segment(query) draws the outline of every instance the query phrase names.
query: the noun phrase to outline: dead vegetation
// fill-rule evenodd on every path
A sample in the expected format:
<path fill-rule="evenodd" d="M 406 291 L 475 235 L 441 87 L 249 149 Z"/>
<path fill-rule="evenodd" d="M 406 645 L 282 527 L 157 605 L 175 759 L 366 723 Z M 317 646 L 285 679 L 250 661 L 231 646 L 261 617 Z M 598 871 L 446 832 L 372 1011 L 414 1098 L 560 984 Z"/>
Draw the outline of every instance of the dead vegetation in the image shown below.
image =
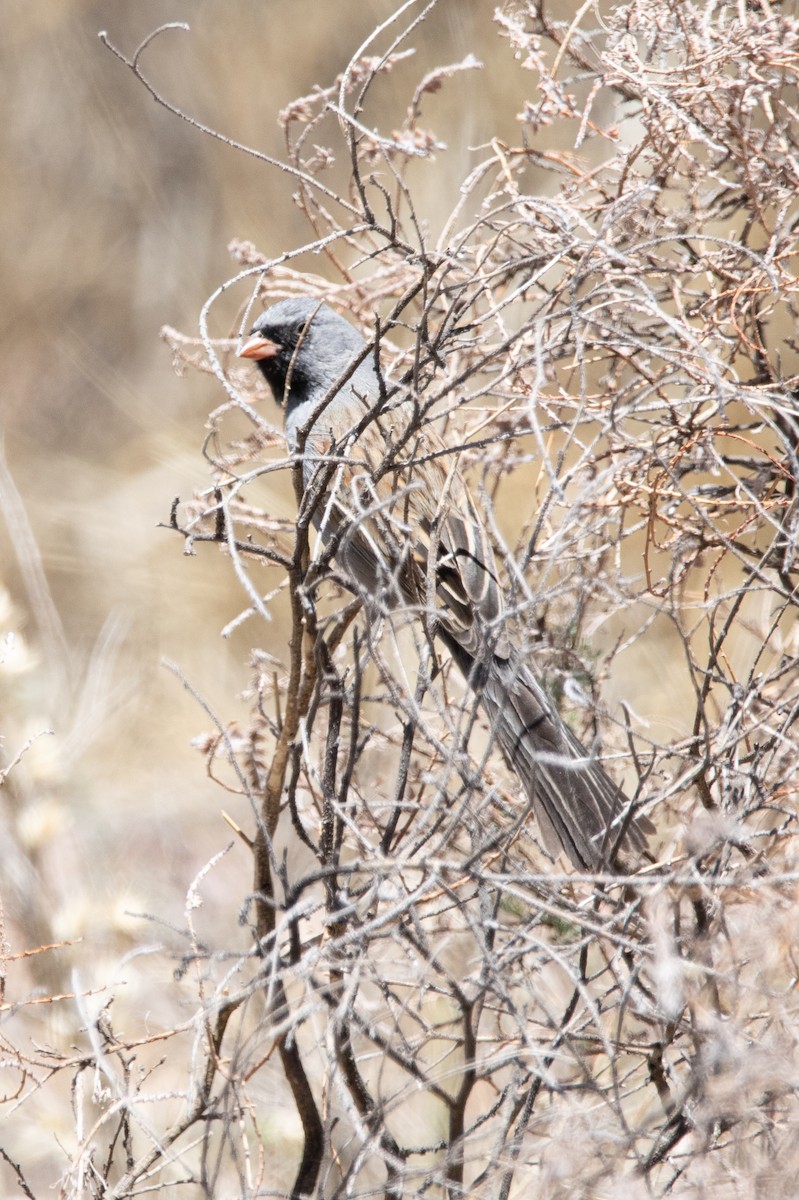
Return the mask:
<path fill-rule="evenodd" d="M 76 1127 L 61 1195 L 135 1196 L 147 1190 L 241 1196 L 791 1196 L 797 1163 L 796 850 L 799 677 L 797 606 L 797 246 L 799 22 L 768 4 L 711 6 L 644 0 L 558 22 L 542 3 L 507 3 L 495 16 L 507 72 L 523 72 L 528 93 L 513 145 L 496 139 L 476 152 L 449 216 L 434 230 L 415 200 L 419 171 L 447 173 L 447 157 L 426 118 L 427 97 L 479 63 L 471 58 L 414 81 L 395 127 L 374 129 L 369 96 L 387 70 L 413 71 L 405 52 L 424 31 L 422 5 L 405 4 L 336 80 L 284 109 L 285 161 L 263 166 L 291 174 L 310 240 L 272 261 L 244 241 L 230 248 L 241 270 L 203 309 L 199 340 L 165 331 L 181 369 L 213 371 L 224 390 L 205 448 L 213 479 L 171 517 L 192 552 L 217 542 L 228 556 L 252 634 L 251 726 L 232 730 L 219 713 L 202 747 L 219 782 L 250 797 L 254 886 L 230 900 L 253 935 L 245 955 L 206 945 L 193 930 L 190 890 L 181 976 L 195 978 L 195 999 L 182 1026 L 116 1031 L 111 1004 L 88 1022 L 84 1050 L 29 1049 L 5 1026 L 6 1103 L 21 1112 L 68 1079 Z M 656 821 L 656 860 L 628 879 L 579 877 L 539 849 L 532 817 L 454 671 L 436 656 L 420 623 L 395 615 L 368 622 L 309 525 L 269 511 L 262 488 L 275 472 L 293 473 L 271 407 L 227 342 L 210 337 L 215 303 L 234 286 L 244 299 L 232 339 L 264 304 L 297 293 L 322 298 L 361 327 L 387 375 L 418 398 L 418 424 L 434 423 L 471 482 L 503 567 L 512 623 L 586 745 L 600 739 L 607 766 Z M 280 603 L 291 613 L 284 657 L 265 652 L 260 633 Z M 13 997 L 5 1011 L 17 1021 L 36 1000 Z M 659 696 L 669 689 L 681 702 L 665 714 Z M 146 76 L 146 48 L 127 65 Z"/>

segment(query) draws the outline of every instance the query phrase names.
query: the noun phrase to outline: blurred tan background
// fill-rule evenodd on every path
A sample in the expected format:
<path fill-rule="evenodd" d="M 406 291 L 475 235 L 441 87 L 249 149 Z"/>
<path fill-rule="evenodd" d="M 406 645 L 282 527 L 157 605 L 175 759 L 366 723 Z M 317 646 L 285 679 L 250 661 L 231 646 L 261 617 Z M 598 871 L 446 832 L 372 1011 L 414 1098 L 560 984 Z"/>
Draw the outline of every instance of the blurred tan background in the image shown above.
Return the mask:
<path fill-rule="evenodd" d="M 2 23 L 3 159 L 2 239 L 3 425 L 6 463 L 23 507 L 5 490 L 5 522 L 0 530 L 0 609 L 5 646 L 0 674 L 0 726 L 4 766 L 36 732 L 52 728 L 27 751 L 0 793 L 4 843 L 7 936 L 14 951 L 56 938 L 84 937 L 94 967 L 101 946 L 113 959 L 143 936 L 141 923 L 126 914 L 147 911 L 180 925 L 185 891 L 196 871 L 231 838 L 220 807 L 247 823 L 246 802 L 223 793 L 205 777 L 203 760 L 189 741 L 212 723 L 161 662 L 172 660 L 225 722 L 236 718 L 238 693 L 246 686 L 251 627 L 226 641 L 218 633 L 243 605 L 225 559 L 211 546 L 186 559 L 179 537 L 160 528 L 174 499 L 208 483 L 201 452 L 206 414 L 224 398 L 205 377 L 177 378 L 158 330 L 166 323 L 194 335 L 201 305 L 210 291 L 237 271 L 225 248 L 233 237 L 250 238 L 267 255 L 304 243 L 310 235 L 292 201 L 290 179 L 191 128 L 155 103 L 136 79 L 97 39 L 101 29 L 129 58 L 144 36 L 166 21 L 189 21 L 192 32 L 167 31 L 142 57 L 143 71 L 176 106 L 232 137 L 279 157 L 283 148 L 276 113 L 289 101 L 333 80 L 368 33 L 395 8 L 391 0 L 329 4 L 320 0 L 100 3 L 83 0 L 31 0 L 4 6 Z M 416 181 L 423 214 L 432 223 L 450 209 L 470 160 L 469 147 L 500 133 L 514 140 L 523 96 L 506 92 L 507 70 L 458 74 L 425 103 L 425 120 L 450 145 L 433 170 L 421 164 Z M 384 104 L 388 131 L 401 122 L 417 82 L 431 67 L 460 60 L 470 52 L 501 65 L 510 51 L 497 35 L 489 0 L 445 0 L 409 41 L 417 55 L 386 78 L 370 115 L 378 125 Z M 247 889 L 250 867 L 244 850 L 236 846 L 206 883 L 205 894 L 221 902 L 202 915 L 224 939 Z M 32 962 L 33 976 L 52 984 L 72 956 L 64 952 Z"/>

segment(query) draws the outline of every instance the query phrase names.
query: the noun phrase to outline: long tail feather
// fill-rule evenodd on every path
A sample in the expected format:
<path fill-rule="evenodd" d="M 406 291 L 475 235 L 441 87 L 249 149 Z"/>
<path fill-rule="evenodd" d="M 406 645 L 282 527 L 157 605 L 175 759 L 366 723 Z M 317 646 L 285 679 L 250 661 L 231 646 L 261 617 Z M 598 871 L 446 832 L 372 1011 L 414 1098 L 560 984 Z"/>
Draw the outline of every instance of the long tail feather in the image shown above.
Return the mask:
<path fill-rule="evenodd" d="M 465 650 L 444 630 L 440 631 L 463 674 L 478 691 L 492 730 L 508 761 L 518 775 L 534 807 L 545 845 L 552 850 L 563 849 L 577 869 L 589 871 L 629 866 L 625 852 L 643 850 L 654 827 L 647 817 L 634 814 L 623 790 L 611 780 L 594 754 L 589 754 L 559 716 L 550 698 L 526 666 L 514 667 L 509 661 L 493 657 L 487 666 L 477 666 Z"/>

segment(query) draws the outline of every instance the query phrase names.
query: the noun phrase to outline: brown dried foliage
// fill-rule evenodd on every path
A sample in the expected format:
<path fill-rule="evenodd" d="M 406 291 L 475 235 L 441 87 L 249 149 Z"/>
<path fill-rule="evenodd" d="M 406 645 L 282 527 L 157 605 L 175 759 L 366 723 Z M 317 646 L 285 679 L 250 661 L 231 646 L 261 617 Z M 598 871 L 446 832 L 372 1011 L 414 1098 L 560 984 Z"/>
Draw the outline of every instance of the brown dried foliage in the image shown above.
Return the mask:
<path fill-rule="evenodd" d="M 510 52 L 505 69 L 530 73 L 515 144 L 494 140 L 460 186 L 457 204 L 435 234 L 414 202 L 414 170 L 446 170 L 436 135 L 421 125 L 426 99 L 474 61 L 445 67 L 415 83 L 402 127 L 384 134 L 370 125 L 369 94 L 388 69 L 407 69 L 405 45 L 424 13 L 408 4 L 337 80 L 284 109 L 285 161 L 313 238 L 274 262 L 243 241 L 234 245 L 245 327 L 254 303 L 299 294 L 322 298 L 360 325 L 388 373 L 418 396 L 420 423 L 435 421 L 472 482 L 504 566 L 514 625 L 587 743 L 601 731 L 609 767 L 646 805 L 658 828 L 657 863 L 626 879 L 581 879 L 544 857 L 513 779 L 487 744 L 479 711 L 416 623 L 395 615 L 368 625 L 326 550 L 314 543 L 307 503 L 296 523 L 266 512 L 258 490 L 276 471 L 296 472 L 248 371 L 208 335 L 209 300 L 198 343 L 167 333 L 180 364 L 216 373 L 228 391 L 206 446 L 214 482 L 172 517 L 189 544 L 220 542 L 244 591 L 253 634 L 287 590 L 292 629 L 284 660 L 253 650 L 251 728 L 217 730 L 203 744 L 213 771 L 252 800 L 255 885 L 245 912 L 253 949 L 243 960 L 190 941 L 186 961 L 198 971 L 198 1017 L 146 1040 L 187 1061 L 186 1106 L 176 1123 L 159 1125 L 159 1075 L 130 1071 L 140 1045 L 99 1023 L 91 1056 L 17 1056 L 18 1102 L 57 1071 L 82 1076 L 111 1059 L 115 1085 L 100 1097 L 94 1127 L 85 1130 L 62 1194 L 124 1196 L 181 1179 L 209 1194 L 342 1196 L 790 1195 L 796 1169 L 795 836 L 798 755 L 796 281 L 799 211 L 798 23 L 775 7 L 637 0 L 600 15 L 584 6 L 570 25 L 533 1 L 505 5 L 495 19 Z M 296 1145 L 264 1151 L 267 1087 L 298 1115 Z M 657 694 L 677 671 L 685 702 L 673 737 L 657 726 Z M 617 703 L 601 710 L 598 698 L 610 675 Z M 315 276 L 292 265 L 311 253 L 320 261 Z M 547 188 L 530 186 L 533 167 L 546 172 Z"/>

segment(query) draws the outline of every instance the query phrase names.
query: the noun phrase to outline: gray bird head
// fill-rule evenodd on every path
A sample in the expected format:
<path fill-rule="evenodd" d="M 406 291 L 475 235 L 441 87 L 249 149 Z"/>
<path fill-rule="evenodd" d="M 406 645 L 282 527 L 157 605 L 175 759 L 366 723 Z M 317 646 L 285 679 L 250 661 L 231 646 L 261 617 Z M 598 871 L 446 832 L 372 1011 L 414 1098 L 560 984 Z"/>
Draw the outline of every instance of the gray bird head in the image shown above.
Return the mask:
<path fill-rule="evenodd" d="M 283 300 L 266 310 L 255 323 L 239 355 L 255 361 L 268 383 L 278 403 L 284 405 L 287 413 L 308 401 L 319 402 L 341 376 L 355 357 L 364 351 L 364 338 L 351 324 L 326 305 L 309 298 Z M 377 382 L 371 355 L 356 370 L 351 383 L 365 393 L 374 392 Z"/>

